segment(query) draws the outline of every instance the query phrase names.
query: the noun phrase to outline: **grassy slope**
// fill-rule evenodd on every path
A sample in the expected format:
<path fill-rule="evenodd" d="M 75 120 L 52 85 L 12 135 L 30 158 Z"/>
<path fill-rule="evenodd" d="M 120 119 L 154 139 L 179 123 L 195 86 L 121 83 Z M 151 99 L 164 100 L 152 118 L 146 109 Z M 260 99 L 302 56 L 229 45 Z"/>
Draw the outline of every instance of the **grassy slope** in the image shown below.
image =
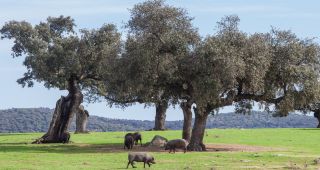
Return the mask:
<path fill-rule="evenodd" d="M 260 146 L 265 146 L 277 148 L 282 148 L 283 150 L 263 152 L 194 152 L 184 154 L 180 152 L 175 154 L 170 154 L 163 152 L 159 152 L 153 153 L 158 163 L 150 168 L 155 169 L 242 169 L 270 169 L 281 169 L 302 168 L 307 164 L 307 169 L 315 169 L 320 168 L 320 166 L 312 164 L 314 159 L 320 157 L 320 130 L 316 129 L 247 129 L 243 130 L 237 129 L 209 129 L 205 138 L 205 143 L 217 143 L 240 144 Z M 109 132 L 107 133 L 97 133 L 72 135 L 71 140 L 75 143 L 69 144 L 51 144 L 35 145 L 29 144 L 32 140 L 42 135 L 38 133 L 8 134 L 0 134 L 0 169 L 125 169 L 127 161 L 127 151 L 115 152 L 109 152 L 100 149 L 105 146 L 110 145 L 122 145 L 124 132 Z M 179 138 L 181 135 L 181 131 L 173 131 L 157 132 L 150 131 L 146 132 L 142 132 L 144 142 L 150 141 L 155 134 L 161 135 L 170 139 Z M 143 168 L 142 163 L 136 163 L 138 169 Z"/>

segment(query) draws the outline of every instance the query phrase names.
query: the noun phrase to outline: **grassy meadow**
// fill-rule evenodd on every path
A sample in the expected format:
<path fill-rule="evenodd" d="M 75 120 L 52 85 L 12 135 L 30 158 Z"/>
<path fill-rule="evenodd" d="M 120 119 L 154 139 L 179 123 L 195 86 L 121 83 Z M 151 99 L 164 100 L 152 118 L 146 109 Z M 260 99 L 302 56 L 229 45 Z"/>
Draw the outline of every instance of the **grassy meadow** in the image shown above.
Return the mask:
<path fill-rule="evenodd" d="M 320 157 L 320 130 L 316 129 L 207 129 L 205 137 L 205 143 L 213 147 L 210 151 L 204 152 L 193 152 L 170 154 L 161 150 L 152 152 L 156 160 L 157 164 L 152 165 L 150 169 L 212 169 L 320 169 L 320 165 L 316 165 L 313 160 Z M 103 132 L 101 133 L 93 132 L 89 134 L 72 134 L 71 139 L 72 143 L 68 144 L 30 144 L 33 140 L 42 135 L 42 133 L 22 133 L 6 134 L 0 133 L 0 169 L 37 169 L 41 170 L 50 169 L 78 169 L 126 169 L 128 150 L 123 150 L 123 137 L 126 132 Z M 156 133 L 169 139 L 181 138 L 181 131 L 143 131 L 142 134 L 144 143 L 151 140 Z M 139 146 L 135 146 L 133 151 L 148 150 Z M 143 169 L 143 163 L 136 163 L 137 169 Z M 214 146 L 219 146 L 219 149 L 214 150 Z"/>

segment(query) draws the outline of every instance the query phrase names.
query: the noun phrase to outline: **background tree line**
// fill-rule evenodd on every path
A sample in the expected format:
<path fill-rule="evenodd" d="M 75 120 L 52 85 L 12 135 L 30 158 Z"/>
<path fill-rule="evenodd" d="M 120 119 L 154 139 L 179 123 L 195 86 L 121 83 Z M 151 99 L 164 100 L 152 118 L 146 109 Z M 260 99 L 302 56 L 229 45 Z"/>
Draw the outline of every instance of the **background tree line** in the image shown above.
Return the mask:
<path fill-rule="evenodd" d="M 44 83 L 45 87 L 50 88 L 54 87 L 67 90 L 70 94 L 57 100 L 56 106 L 48 132 L 41 138 L 41 142 L 61 142 L 60 137 L 66 132 L 73 116 L 84 99 L 90 102 L 95 102 L 104 97 L 110 106 L 126 107 L 136 103 L 143 103 L 147 106 L 156 105 L 155 130 L 164 130 L 165 111 L 169 105 L 180 105 L 183 111 L 184 120 L 182 138 L 190 141 L 189 149 L 199 151 L 206 150 L 203 141 L 204 133 L 208 116 L 222 107 L 235 104 L 237 112 L 244 113 L 249 112 L 253 101 L 257 102 L 267 110 L 273 107 L 279 116 L 286 116 L 290 111 L 298 110 L 306 112 L 313 111 L 318 119 L 320 111 L 317 104 L 319 100 L 319 45 L 312 39 L 301 39 L 289 30 L 280 30 L 273 28 L 268 33 L 260 33 L 248 34 L 239 29 L 240 18 L 234 15 L 224 17 L 217 23 L 216 32 L 206 37 L 200 37 L 197 29 L 192 25 L 192 19 L 184 9 L 171 6 L 160 0 L 150 0 L 135 5 L 130 11 L 131 17 L 125 26 L 128 31 L 125 40 L 121 40 L 121 36 L 114 24 L 105 24 L 100 29 L 75 31 L 74 21 L 69 17 L 61 16 L 57 18 L 49 17 L 46 21 L 34 26 L 27 22 L 10 21 L 1 28 L 2 38 L 14 39 L 13 56 L 25 56 L 24 66 L 28 67 L 24 77 L 18 80 L 19 85 L 31 87 L 35 81 Z M 195 116 L 192 131 L 192 109 Z"/>
<path fill-rule="evenodd" d="M 271 113 L 251 111 L 253 113 L 244 115 L 235 113 L 223 113 L 215 115 L 209 115 L 206 125 L 206 128 L 312 128 L 317 120 L 313 117 L 299 114 L 291 114 L 286 117 L 274 117 Z M 0 128 L 0 133 L 11 133 L 34 132 L 46 132 L 50 123 L 54 109 L 44 108 L 11 108 L 13 109 L 0 110 Z M 91 115 L 88 119 L 87 129 L 91 132 L 125 131 L 140 131 L 149 130 L 154 127 L 154 121 L 146 120 L 113 119 Z M 183 120 L 178 120 L 176 121 L 166 121 L 166 128 L 173 130 L 181 130 L 183 127 Z M 69 128 L 70 131 L 76 131 L 76 122 L 74 117 Z"/>

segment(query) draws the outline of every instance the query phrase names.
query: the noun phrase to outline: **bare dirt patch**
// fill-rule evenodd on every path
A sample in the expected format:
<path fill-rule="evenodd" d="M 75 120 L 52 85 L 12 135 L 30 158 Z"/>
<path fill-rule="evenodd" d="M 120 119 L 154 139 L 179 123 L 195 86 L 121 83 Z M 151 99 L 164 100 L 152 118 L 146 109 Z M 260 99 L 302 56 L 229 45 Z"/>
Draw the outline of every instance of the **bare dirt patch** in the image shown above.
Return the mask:
<path fill-rule="evenodd" d="M 276 148 L 260 146 L 240 145 L 242 144 L 206 144 L 207 150 L 207 151 L 216 152 L 222 151 L 245 152 L 252 152 L 269 151 L 282 151 L 286 149 L 281 148 Z"/>
<path fill-rule="evenodd" d="M 207 150 L 207 152 L 252 152 L 271 151 L 282 151 L 286 149 L 281 148 L 277 148 L 258 146 L 243 145 L 237 144 L 206 144 Z M 96 148 L 98 152 L 126 152 L 129 150 L 125 149 L 124 149 L 122 145 L 100 145 L 96 147 Z M 154 146 L 150 146 L 146 147 L 138 145 L 135 145 L 131 151 L 136 152 L 169 152 L 164 150 L 164 148 L 162 148 Z M 177 150 L 177 152 L 181 152 L 183 150 Z"/>
<path fill-rule="evenodd" d="M 133 149 L 129 150 L 124 148 L 121 144 L 121 146 L 117 145 L 108 145 L 104 146 L 102 145 L 97 148 L 99 152 L 125 152 L 129 151 L 138 152 L 165 152 L 164 148 L 162 148 L 154 146 L 148 146 L 148 147 L 137 145 L 133 146 Z"/>

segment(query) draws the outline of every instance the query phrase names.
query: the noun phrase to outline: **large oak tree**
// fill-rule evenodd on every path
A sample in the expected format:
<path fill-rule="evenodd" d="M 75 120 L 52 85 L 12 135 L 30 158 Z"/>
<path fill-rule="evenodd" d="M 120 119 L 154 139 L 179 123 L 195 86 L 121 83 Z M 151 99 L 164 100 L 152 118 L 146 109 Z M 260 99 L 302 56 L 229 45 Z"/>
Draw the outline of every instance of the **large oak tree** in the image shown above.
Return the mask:
<path fill-rule="evenodd" d="M 48 132 L 35 142 L 37 143 L 60 142 L 65 138 L 68 128 L 74 114 L 77 112 L 80 105 L 83 101 L 83 90 L 87 95 L 84 96 L 90 97 L 95 96 L 98 92 L 94 89 L 102 88 L 104 77 L 108 76 L 115 59 L 118 57 L 121 45 L 120 40 L 120 35 L 117 31 L 115 25 L 109 24 L 104 25 L 100 28 L 91 30 L 82 29 L 78 33 L 74 31 L 75 25 L 74 20 L 69 17 L 59 16 L 61 17 L 49 17 L 46 21 L 34 26 L 25 21 L 11 21 L 6 23 L 0 31 L 2 34 L 2 38 L 14 39 L 14 44 L 12 48 L 12 55 L 15 57 L 23 56 L 24 60 L 23 64 L 26 66 L 27 70 L 23 76 L 17 82 L 23 86 L 33 87 L 34 82 L 42 82 L 46 88 L 57 88 L 68 91 L 68 96 L 63 96 L 57 101 L 56 106 Z"/>
<path fill-rule="evenodd" d="M 294 110 L 295 106 L 303 106 L 318 100 L 319 96 L 318 70 L 318 58 L 319 56 L 317 44 L 308 39 L 303 40 L 298 38 L 290 31 L 283 31 L 274 29 L 269 33 L 257 33 L 249 35 L 239 30 L 238 26 L 240 19 L 236 16 L 226 16 L 218 24 L 218 30 L 216 34 L 206 38 L 198 51 L 194 61 L 194 70 L 198 76 L 191 83 L 194 91 L 192 96 L 196 104 L 195 113 L 195 121 L 189 146 L 189 150 L 205 150 L 203 139 L 207 116 L 211 113 L 220 108 L 238 102 L 255 101 L 267 106 L 272 104 L 280 114 L 284 114 Z"/>
<path fill-rule="evenodd" d="M 190 54 L 194 47 L 200 40 L 197 30 L 191 25 L 192 18 L 188 16 L 184 9 L 178 8 L 165 4 L 163 0 L 151 0 L 135 5 L 130 11 L 131 17 L 126 26 L 129 32 L 126 42 L 124 54 L 122 56 L 122 61 L 118 70 L 122 70 L 122 73 L 118 72 L 118 80 L 115 86 L 114 95 L 108 94 L 115 101 L 121 99 L 119 103 L 134 101 L 144 102 L 148 105 L 153 104 L 156 106 L 156 113 L 154 130 L 165 130 L 165 125 L 166 111 L 170 103 L 174 104 L 178 103 L 177 91 L 176 93 L 177 82 L 180 78 L 178 73 L 180 61 Z"/>

